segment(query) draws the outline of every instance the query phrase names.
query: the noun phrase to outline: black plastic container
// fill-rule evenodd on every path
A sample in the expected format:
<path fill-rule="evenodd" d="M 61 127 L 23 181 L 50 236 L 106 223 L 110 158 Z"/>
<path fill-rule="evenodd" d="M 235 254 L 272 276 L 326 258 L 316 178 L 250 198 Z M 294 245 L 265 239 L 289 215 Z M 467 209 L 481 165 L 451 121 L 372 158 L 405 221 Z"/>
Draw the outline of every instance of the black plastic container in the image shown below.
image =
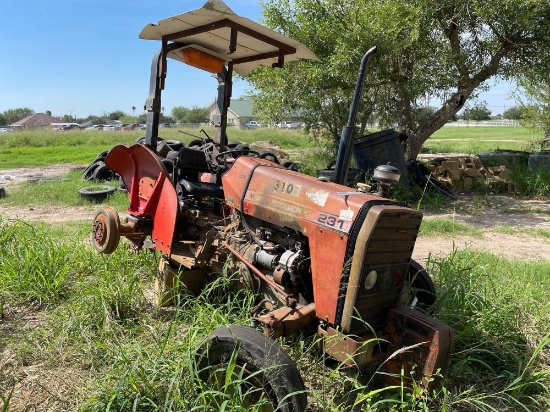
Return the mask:
<path fill-rule="evenodd" d="M 354 157 L 358 168 L 364 171 L 373 171 L 377 166 L 389 164 L 398 168 L 401 173 L 402 179 L 408 175 L 407 168 L 401 144 L 407 136 L 391 129 L 382 131 L 357 138 L 354 143 Z"/>

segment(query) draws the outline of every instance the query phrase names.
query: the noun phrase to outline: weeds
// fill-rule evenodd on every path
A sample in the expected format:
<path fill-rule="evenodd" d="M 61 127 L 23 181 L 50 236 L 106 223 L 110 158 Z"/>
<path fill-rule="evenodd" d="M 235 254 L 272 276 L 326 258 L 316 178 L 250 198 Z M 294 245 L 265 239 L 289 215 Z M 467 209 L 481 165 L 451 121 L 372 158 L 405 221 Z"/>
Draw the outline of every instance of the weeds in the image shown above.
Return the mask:
<path fill-rule="evenodd" d="M 173 308 L 153 308 L 150 302 L 151 285 L 156 273 L 156 257 L 149 253 L 134 254 L 121 246 L 110 256 L 97 255 L 85 241 L 87 235 L 83 229 L 71 232 L 2 219 L 0 227 L 0 266 L 0 291 L 8 322 L 20 308 L 32 308 L 39 319 L 37 327 L 14 325 L 14 332 L 2 338 L 21 365 L 40 365 L 41 369 L 70 367 L 88 371 L 84 381 L 66 387 L 86 387 L 79 393 L 67 392 L 83 411 L 127 410 L 158 411 L 212 410 L 216 401 L 228 410 L 245 410 L 236 400 L 227 398 L 230 388 L 201 390 L 196 378 L 195 350 L 210 332 L 223 325 L 249 323 L 253 296 L 231 288 L 231 277 L 218 277 L 197 297 L 181 293 L 179 305 Z M 510 262 L 489 253 L 455 252 L 447 258 L 429 260 L 428 269 L 435 278 L 438 294 L 434 316 L 455 328 L 455 349 L 441 389 L 434 392 L 405 390 L 406 375 L 401 385 L 386 386 L 380 371 L 356 372 L 330 359 L 318 348 L 319 338 L 313 331 L 303 331 L 280 342 L 295 360 L 305 380 L 311 411 L 490 411 L 547 410 L 550 406 L 548 387 L 550 383 L 550 302 L 546 293 L 550 288 L 550 264 L 546 262 Z M 20 370 L 0 373 L 0 393 L 9 394 L 14 383 L 24 378 Z M 14 410 L 29 409 L 13 391 L 13 396 L 5 395 L 1 402 Z M 68 373 L 63 378 L 68 382 L 77 378 Z"/>
<path fill-rule="evenodd" d="M 514 165 L 512 168 L 512 179 L 516 185 L 517 193 L 523 197 L 532 198 L 546 198 L 550 197 L 550 170 L 542 169 L 529 170 L 526 166 Z"/>
<path fill-rule="evenodd" d="M 430 219 L 424 219 L 421 225 L 419 234 L 423 236 L 452 236 L 463 235 L 479 237 L 482 237 L 482 232 L 478 227 L 462 223 L 453 219 L 437 218 Z"/>

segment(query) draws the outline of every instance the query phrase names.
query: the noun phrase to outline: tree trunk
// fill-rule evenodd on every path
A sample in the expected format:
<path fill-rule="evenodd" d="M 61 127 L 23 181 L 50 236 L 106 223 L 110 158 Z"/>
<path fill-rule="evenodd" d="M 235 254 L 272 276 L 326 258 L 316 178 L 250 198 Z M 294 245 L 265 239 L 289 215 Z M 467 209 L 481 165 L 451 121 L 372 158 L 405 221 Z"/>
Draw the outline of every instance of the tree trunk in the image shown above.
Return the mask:
<path fill-rule="evenodd" d="M 423 145 L 431 135 L 442 127 L 458 112 L 462 109 L 465 103 L 474 90 L 481 82 L 470 82 L 465 86 L 460 89 L 444 102 L 443 106 L 413 130 L 406 131 L 401 129 L 399 130 L 409 135 L 405 143 L 405 159 L 416 159 Z"/>

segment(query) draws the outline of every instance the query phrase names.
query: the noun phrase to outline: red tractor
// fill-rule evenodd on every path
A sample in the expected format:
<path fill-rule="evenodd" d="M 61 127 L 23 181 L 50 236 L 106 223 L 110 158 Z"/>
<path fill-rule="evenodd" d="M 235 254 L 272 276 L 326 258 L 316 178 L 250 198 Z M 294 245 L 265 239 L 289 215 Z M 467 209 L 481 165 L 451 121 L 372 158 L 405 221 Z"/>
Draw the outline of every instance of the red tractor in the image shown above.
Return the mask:
<path fill-rule="evenodd" d="M 333 182 L 308 176 L 280 165 L 277 159 L 237 146 L 228 145 L 226 130 L 233 71 L 243 76 L 260 66 L 282 67 L 286 62 L 301 58 L 318 59 L 306 46 L 232 12 L 221 0 L 213 0 L 199 9 L 146 26 L 139 37 L 162 42 L 153 60 L 149 96 L 146 101 L 147 125 L 144 143 L 114 146 L 105 159 L 107 166 L 120 175 L 129 193 L 129 207 L 122 223 L 115 209 L 107 207 L 98 211 L 93 222 L 93 244 L 100 253 L 112 253 L 125 236 L 133 248 L 152 247 L 162 254 L 156 291 L 159 304 L 171 304 L 178 284 L 197 294 L 212 276 L 223 276 L 226 264 L 240 273 L 241 285 L 260 295 L 258 305 L 250 310 L 252 327 L 230 326 L 214 331 L 197 352 L 199 375 L 208 382 L 219 377 L 219 372 L 209 374 L 209 366 L 218 371 L 234 355 L 240 372 L 250 377 L 250 386 L 257 389 L 246 401 L 254 404 L 259 393 L 269 401 L 267 410 L 302 411 L 307 406 L 304 385 L 295 364 L 274 339 L 316 326 L 325 353 L 346 364 L 360 368 L 384 362 L 390 381 L 400 380 L 400 371 L 413 368 L 421 385 L 430 386 L 438 382 L 429 378 L 447 367 L 453 342 L 452 329 L 413 307 L 417 301 L 426 307 L 434 303 L 434 287 L 425 270 L 411 258 L 423 214 L 418 211 L 365 190 L 345 186 L 355 131 L 355 115 L 368 59 L 375 51 L 374 47 L 363 57 L 347 126 L 343 129 Z M 214 119 L 215 134 L 190 147 L 184 145 L 176 151 L 158 137 L 159 117 L 168 57 L 214 73 L 218 81 L 218 114 Z M 374 171 L 383 183 L 392 182 L 395 171 L 385 166 Z"/>

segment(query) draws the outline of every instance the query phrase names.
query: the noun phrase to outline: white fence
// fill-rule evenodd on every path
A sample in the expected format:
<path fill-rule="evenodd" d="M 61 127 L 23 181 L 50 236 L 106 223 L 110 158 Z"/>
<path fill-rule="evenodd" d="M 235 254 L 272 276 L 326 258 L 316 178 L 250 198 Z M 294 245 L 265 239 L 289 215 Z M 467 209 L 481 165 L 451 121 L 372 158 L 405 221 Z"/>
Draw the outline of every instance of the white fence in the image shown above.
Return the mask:
<path fill-rule="evenodd" d="M 518 121 L 508 120 L 501 120 L 479 121 L 468 121 L 458 120 L 460 121 L 446 123 L 443 127 L 517 127 L 521 125 Z"/>

